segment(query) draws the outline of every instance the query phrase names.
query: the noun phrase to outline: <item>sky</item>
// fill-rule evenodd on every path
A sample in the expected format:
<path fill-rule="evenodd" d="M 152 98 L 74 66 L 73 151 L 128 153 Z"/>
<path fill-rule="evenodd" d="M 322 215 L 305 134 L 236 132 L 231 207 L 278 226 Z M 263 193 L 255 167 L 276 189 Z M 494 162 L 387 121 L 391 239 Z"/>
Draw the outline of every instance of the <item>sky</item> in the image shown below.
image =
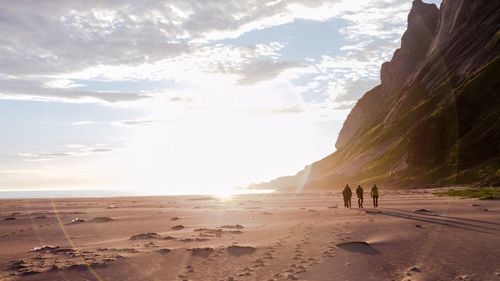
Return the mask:
<path fill-rule="evenodd" d="M 100 1 L 0 0 L 0 190 L 87 189 L 130 190 L 146 194 L 221 193 L 256 182 L 260 182 L 291 174 L 335 151 L 335 140 L 350 110 L 364 93 L 379 83 L 380 64 L 390 59 L 406 27 L 407 15 L 411 7 L 411 0 L 264 0 Z M 439 1 L 423 1 L 439 5 Z"/>

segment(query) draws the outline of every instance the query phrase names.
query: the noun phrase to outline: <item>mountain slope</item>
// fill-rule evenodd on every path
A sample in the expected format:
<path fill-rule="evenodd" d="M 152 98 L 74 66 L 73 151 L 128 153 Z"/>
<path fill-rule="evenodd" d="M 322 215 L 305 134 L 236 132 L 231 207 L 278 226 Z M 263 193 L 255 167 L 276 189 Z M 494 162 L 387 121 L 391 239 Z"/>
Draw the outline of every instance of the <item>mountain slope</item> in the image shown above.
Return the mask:
<path fill-rule="evenodd" d="M 433 5 L 414 0 L 408 19 L 408 27 L 402 38 L 401 47 L 396 50 L 391 61 L 383 64 L 381 68 L 381 84 L 369 91 L 360 99 L 347 118 L 336 142 L 337 151 L 327 157 L 308 166 L 294 176 L 283 177 L 267 183 L 256 184 L 251 187 L 287 190 L 312 190 L 338 188 L 345 183 L 382 184 L 394 186 L 443 185 L 480 183 L 488 185 L 500 185 L 500 2 L 483 0 L 443 0 L 440 9 Z"/>

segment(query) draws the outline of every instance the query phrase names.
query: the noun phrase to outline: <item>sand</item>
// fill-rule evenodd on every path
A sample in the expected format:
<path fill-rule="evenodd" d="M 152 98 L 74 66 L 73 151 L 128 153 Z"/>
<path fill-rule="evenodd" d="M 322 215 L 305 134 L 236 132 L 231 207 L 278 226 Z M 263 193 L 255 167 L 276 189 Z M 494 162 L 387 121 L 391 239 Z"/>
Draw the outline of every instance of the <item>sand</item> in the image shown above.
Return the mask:
<path fill-rule="evenodd" d="M 219 199 L 203 196 L 53 199 L 0 200 L 0 280 L 445 280 L 500 280 L 500 201 L 436 197 L 427 190 L 383 192 L 377 209 L 371 208 L 371 202 L 366 197 L 363 209 L 345 209 L 337 193 L 269 194 L 237 196 L 230 199 Z"/>

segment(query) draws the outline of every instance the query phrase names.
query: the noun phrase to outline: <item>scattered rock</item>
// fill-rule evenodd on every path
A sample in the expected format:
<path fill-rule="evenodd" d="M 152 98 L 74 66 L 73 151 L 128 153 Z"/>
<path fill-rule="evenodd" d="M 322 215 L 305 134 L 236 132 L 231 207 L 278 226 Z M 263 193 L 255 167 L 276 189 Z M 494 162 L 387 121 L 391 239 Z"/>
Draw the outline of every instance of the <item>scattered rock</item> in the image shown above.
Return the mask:
<path fill-rule="evenodd" d="M 69 270 L 76 271 L 86 271 L 88 269 L 88 265 L 84 264 L 73 264 L 68 267 Z"/>
<path fill-rule="evenodd" d="M 18 270 L 26 268 L 26 263 L 25 261 L 21 259 L 22 260 L 17 260 L 12 262 L 10 266 L 8 268 L 11 270 Z"/>
<path fill-rule="evenodd" d="M 29 251 L 33 252 L 39 252 L 55 250 L 60 248 L 60 246 L 47 245 L 43 245 L 43 246 L 33 248 L 33 249 Z"/>
<path fill-rule="evenodd" d="M 354 241 L 352 242 L 348 242 L 340 243 L 336 245 L 339 248 L 350 252 L 354 252 L 372 255 L 375 254 L 379 254 L 379 252 L 366 242 L 362 241 Z"/>
<path fill-rule="evenodd" d="M 413 272 L 421 272 L 421 271 L 418 267 L 414 266 L 409 269 L 409 270 Z"/>
<path fill-rule="evenodd" d="M 181 219 L 178 217 L 173 217 L 172 216 L 171 221 L 175 221 Z"/>
<path fill-rule="evenodd" d="M 166 248 L 161 248 L 163 249 L 158 249 L 157 251 L 159 254 L 164 255 L 169 253 L 173 250 Z"/>
<path fill-rule="evenodd" d="M 16 220 L 16 218 L 14 217 L 7 217 L 3 219 L 5 220 L 3 221 L 7 221 Z"/>
<path fill-rule="evenodd" d="M 205 242 L 211 240 L 207 238 L 203 238 L 197 237 L 195 238 L 187 238 L 179 240 L 182 242 Z"/>
<path fill-rule="evenodd" d="M 234 246 L 229 246 L 227 249 L 228 253 L 235 256 L 239 256 L 252 254 L 258 250 L 254 247 L 248 246 L 244 246 L 232 245 Z"/>
<path fill-rule="evenodd" d="M 424 228 L 422 225 L 416 224 L 415 227 L 420 228 Z"/>
<path fill-rule="evenodd" d="M 154 242 L 150 241 L 149 243 L 144 244 L 144 247 L 149 248 L 154 248 L 158 247 Z"/>
<path fill-rule="evenodd" d="M 35 216 L 34 219 L 44 219 L 48 217 L 45 215 L 37 215 L 39 216 Z"/>
<path fill-rule="evenodd" d="M 112 221 L 115 220 L 109 217 L 96 217 L 92 219 L 91 222 L 98 223 L 103 223 Z"/>
<path fill-rule="evenodd" d="M 182 225 L 177 225 L 170 228 L 173 230 L 179 230 L 184 229 L 184 226 Z"/>
<path fill-rule="evenodd" d="M 209 247 L 205 247 L 203 248 L 196 248 L 190 249 L 192 253 L 193 256 L 196 256 L 206 258 L 210 256 L 214 251 L 214 249 Z"/>
<path fill-rule="evenodd" d="M 21 272 L 21 275 L 24 276 L 32 275 L 40 273 L 41 272 L 36 270 L 30 269 L 26 270 L 25 270 Z"/>
<path fill-rule="evenodd" d="M 427 209 L 417 209 L 419 210 L 414 210 L 414 212 L 422 214 L 426 214 L 435 216 L 439 215 Z"/>
<path fill-rule="evenodd" d="M 138 253 L 139 251 L 133 248 L 97 248 L 97 251 L 103 252 L 104 251 L 114 252 L 131 253 Z"/>
<path fill-rule="evenodd" d="M 225 225 L 220 227 L 220 228 L 231 229 L 242 229 L 245 227 L 239 224 L 235 224 L 237 225 Z"/>
<path fill-rule="evenodd" d="M 77 224 L 86 222 L 86 220 L 84 219 L 78 218 L 76 218 L 72 220 L 70 224 Z"/>
<path fill-rule="evenodd" d="M 155 239 L 161 239 L 161 236 L 157 233 L 149 232 L 151 233 L 143 233 L 131 236 L 130 239 L 131 240 L 138 240 Z"/>

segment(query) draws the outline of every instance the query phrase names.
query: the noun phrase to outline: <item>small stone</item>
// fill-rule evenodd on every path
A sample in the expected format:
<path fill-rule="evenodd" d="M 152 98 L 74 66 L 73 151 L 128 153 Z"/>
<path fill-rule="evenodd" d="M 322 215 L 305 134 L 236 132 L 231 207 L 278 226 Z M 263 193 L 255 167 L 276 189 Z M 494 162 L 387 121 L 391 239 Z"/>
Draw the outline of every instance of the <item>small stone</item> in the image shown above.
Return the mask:
<path fill-rule="evenodd" d="M 421 272 L 421 270 L 415 266 L 414 265 L 411 269 L 410 267 L 410 271 L 417 272 Z"/>

